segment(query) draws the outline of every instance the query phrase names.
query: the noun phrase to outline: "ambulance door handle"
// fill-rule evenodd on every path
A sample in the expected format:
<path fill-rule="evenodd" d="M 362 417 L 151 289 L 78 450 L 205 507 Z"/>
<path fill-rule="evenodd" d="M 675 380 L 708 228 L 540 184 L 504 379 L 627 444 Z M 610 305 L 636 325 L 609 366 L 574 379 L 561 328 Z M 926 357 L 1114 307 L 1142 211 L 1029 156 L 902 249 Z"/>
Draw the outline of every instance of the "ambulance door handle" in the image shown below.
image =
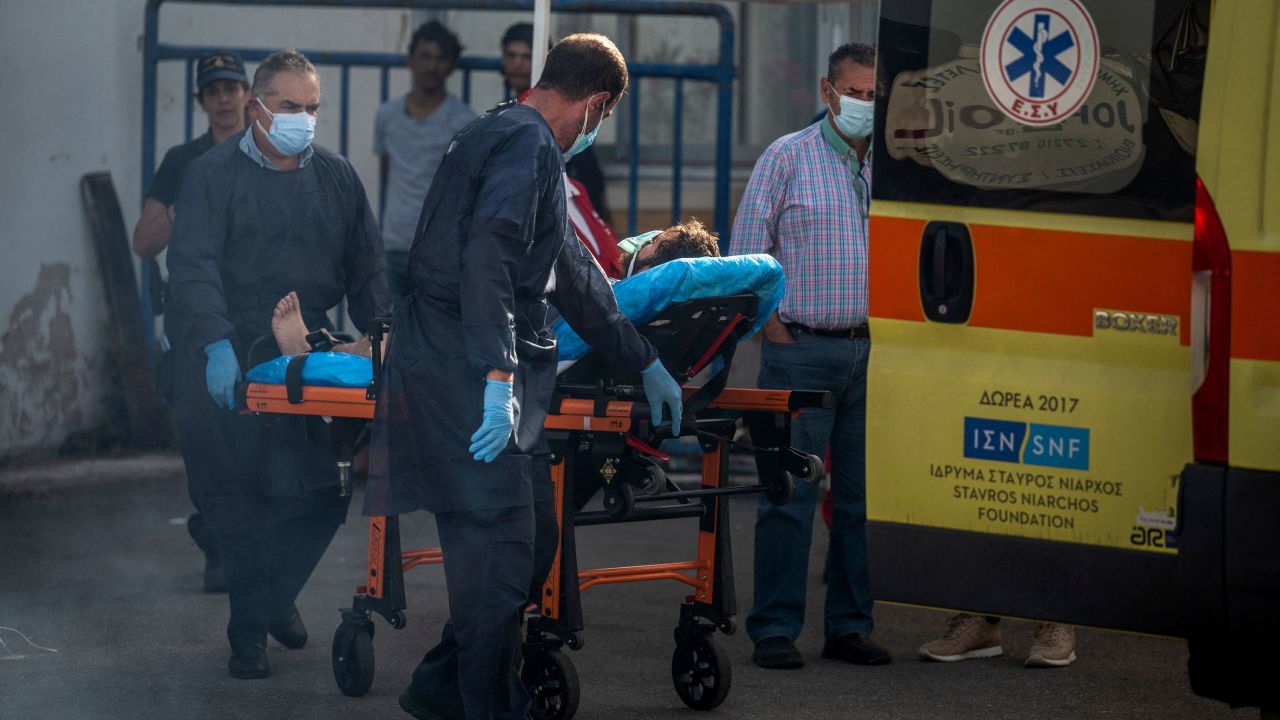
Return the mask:
<path fill-rule="evenodd" d="M 948 235 L 945 227 L 939 224 L 933 235 L 933 259 L 931 295 L 937 298 L 944 298 L 948 296 L 946 285 L 946 256 Z"/>
<path fill-rule="evenodd" d="M 921 238 L 919 278 L 922 308 L 929 321 L 959 324 L 967 322 L 972 308 L 974 295 L 974 261 L 972 241 L 967 226 L 959 223 L 933 221 L 927 224 Z"/>

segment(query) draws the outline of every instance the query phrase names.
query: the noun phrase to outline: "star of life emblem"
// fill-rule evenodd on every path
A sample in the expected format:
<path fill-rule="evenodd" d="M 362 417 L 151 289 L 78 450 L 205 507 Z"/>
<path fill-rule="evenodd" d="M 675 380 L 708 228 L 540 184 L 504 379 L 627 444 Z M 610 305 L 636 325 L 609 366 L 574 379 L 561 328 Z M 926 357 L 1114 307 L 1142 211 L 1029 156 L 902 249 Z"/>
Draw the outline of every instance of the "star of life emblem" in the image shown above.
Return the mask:
<path fill-rule="evenodd" d="M 1043 126 L 1056 124 L 1071 114 L 1089 97 L 1098 71 L 1099 57 L 1096 25 L 1080 0 L 1005 0 L 990 17 L 984 32 L 981 51 L 981 68 L 984 85 L 992 100 L 1008 117 L 1026 125 Z"/>

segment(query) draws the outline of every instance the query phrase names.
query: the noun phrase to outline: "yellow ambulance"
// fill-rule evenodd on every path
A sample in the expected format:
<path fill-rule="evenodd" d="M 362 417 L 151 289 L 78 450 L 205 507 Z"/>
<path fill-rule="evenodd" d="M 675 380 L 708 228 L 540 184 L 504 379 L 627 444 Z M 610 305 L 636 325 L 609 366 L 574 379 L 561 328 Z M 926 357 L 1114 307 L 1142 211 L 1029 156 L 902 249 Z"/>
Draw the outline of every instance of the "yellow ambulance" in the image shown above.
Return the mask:
<path fill-rule="evenodd" d="M 873 350 L 869 368 L 867 420 L 868 529 L 874 594 L 885 600 L 1188 637 L 1194 689 L 1234 703 L 1280 707 L 1275 647 L 1280 647 L 1280 2 L 1269 0 L 882 0 L 878 44 L 878 90 L 869 250 Z"/>

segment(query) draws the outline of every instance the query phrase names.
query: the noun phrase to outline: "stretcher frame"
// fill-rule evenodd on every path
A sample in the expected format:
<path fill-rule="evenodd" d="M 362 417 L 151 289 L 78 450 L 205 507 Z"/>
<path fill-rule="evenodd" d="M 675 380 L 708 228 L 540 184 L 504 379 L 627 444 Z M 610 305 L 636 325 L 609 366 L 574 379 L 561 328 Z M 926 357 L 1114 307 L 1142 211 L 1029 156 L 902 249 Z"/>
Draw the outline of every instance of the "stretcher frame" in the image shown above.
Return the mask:
<path fill-rule="evenodd" d="M 533 701 L 532 717 L 542 720 L 566 720 L 575 714 L 580 692 L 576 671 L 561 647 L 577 650 L 583 647 L 580 593 L 602 585 L 669 580 L 689 585 L 690 591 L 681 605 L 672 664 L 673 683 L 682 701 L 691 708 L 709 710 L 723 702 L 731 686 L 729 657 L 711 637 L 714 632 L 735 633 L 735 607 L 727 496 L 764 492 L 775 505 L 789 502 L 796 480 L 816 482 L 823 472 L 822 460 L 788 447 L 790 419 L 804 408 L 831 407 L 831 395 L 823 392 L 723 388 L 737 334 L 750 327 L 749 318 L 736 313 L 684 374 L 691 377 L 719 356 L 727 362 L 716 381 L 682 390 L 687 414 L 681 430 L 696 432 L 703 455 L 699 488 L 682 491 L 663 477 L 656 493 L 639 495 L 621 468 L 631 452 L 645 458 L 667 459 L 654 445 L 663 428 L 651 428 L 641 389 L 633 386 L 586 387 L 560 384 L 545 426 L 551 451 L 550 470 L 560 542 L 535 615 L 527 619 L 522 675 Z M 371 687 L 374 671 L 372 614 L 382 615 L 395 630 L 407 625 L 404 574 L 413 568 L 444 562 L 440 548 L 401 550 L 398 517 L 374 516 L 369 519 L 367 570 L 349 608 L 344 608 L 333 646 L 334 675 L 343 694 L 360 697 Z M 577 570 L 575 527 L 673 519 L 698 518 L 696 556 L 690 560 Z M 322 416 L 346 423 L 348 441 L 374 414 L 380 373 L 376 370 L 369 388 L 320 387 L 249 383 L 240 388 L 246 413 Z M 601 470 L 606 510 L 577 512 L 572 480 L 582 457 L 605 457 Z M 762 480 L 748 485 L 728 485 L 728 450 L 736 443 L 754 450 Z M 349 441 L 337 464 L 342 489 L 349 493 L 350 455 L 356 444 Z M 390 324 L 383 319 L 371 333 L 374 367 L 380 370 L 380 336 Z M 739 418 L 747 423 L 755 446 L 734 440 Z"/>

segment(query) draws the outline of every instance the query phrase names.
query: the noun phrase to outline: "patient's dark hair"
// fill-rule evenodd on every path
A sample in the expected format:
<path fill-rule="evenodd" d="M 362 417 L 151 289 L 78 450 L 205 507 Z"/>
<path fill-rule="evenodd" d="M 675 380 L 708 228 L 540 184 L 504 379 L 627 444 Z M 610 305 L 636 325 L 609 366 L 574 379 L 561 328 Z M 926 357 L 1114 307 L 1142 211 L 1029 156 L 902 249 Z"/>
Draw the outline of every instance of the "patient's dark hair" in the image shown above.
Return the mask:
<path fill-rule="evenodd" d="M 675 236 L 662 240 L 655 249 L 654 255 L 635 268 L 635 273 L 678 259 L 720 256 L 720 250 L 716 234 L 710 231 L 695 217 L 685 222 L 671 227 L 664 231 L 663 235 L 674 232 Z M 620 267 L 626 269 L 630 263 L 633 253 L 624 253 L 619 259 Z"/>

